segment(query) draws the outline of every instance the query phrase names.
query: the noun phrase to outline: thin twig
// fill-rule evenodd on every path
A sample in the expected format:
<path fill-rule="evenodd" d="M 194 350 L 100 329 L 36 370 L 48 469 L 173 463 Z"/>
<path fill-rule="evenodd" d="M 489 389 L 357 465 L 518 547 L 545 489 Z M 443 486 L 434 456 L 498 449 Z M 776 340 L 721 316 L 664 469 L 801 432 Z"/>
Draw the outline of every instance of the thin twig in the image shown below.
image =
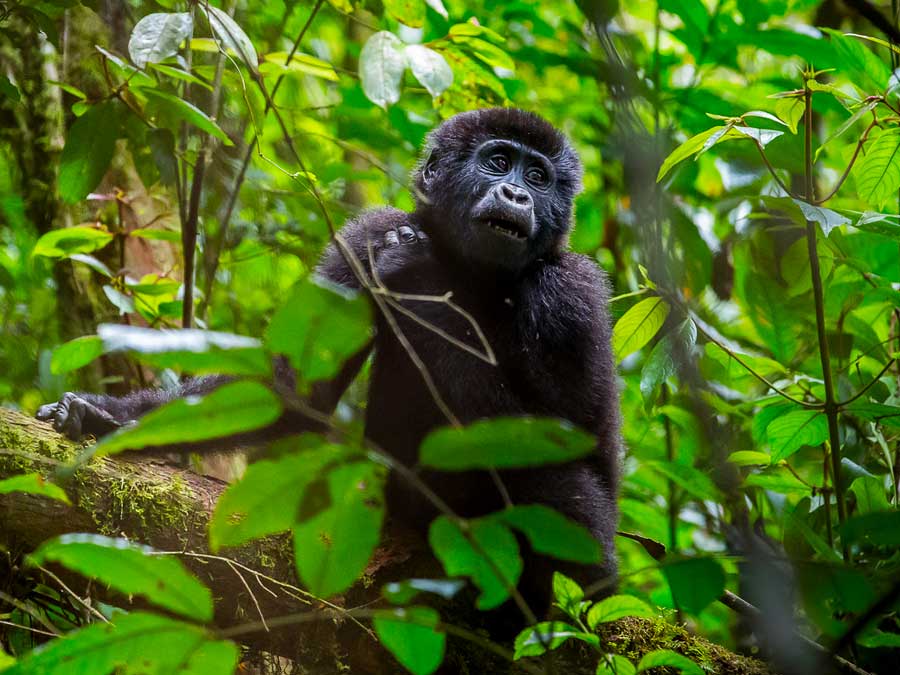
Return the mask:
<path fill-rule="evenodd" d="M 109 623 L 108 619 L 88 602 L 73 591 L 56 575 L 52 572 L 44 567 L 38 566 L 39 569 L 53 580 L 67 593 L 96 618 L 105 623 Z"/>

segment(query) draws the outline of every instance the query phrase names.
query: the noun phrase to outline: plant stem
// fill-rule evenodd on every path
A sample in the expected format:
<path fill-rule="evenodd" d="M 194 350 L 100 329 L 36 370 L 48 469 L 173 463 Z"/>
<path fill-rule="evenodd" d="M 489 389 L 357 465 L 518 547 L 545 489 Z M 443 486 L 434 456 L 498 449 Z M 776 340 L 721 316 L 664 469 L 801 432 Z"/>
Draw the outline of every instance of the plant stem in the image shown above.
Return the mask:
<path fill-rule="evenodd" d="M 817 226 L 815 222 L 807 220 L 806 233 L 815 306 L 817 337 L 825 391 L 824 412 L 827 418 L 830 446 L 832 483 L 837 504 L 838 518 L 840 525 L 846 521 L 846 512 L 843 490 L 841 483 L 841 458 L 838 422 L 839 407 L 836 400 L 835 391 L 830 365 L 830 357 L 825 325 L 824 304 L 824 293 L 817 251 Z M 804 113 L 805 131 L 805 195 L 807 203 L 815 203 L 812 146 L 812 92 L 806 81 L 804 84 L 806 105 Z M 848 547 L 842 543 L 843 556 L 846 562 L 850 560 Z"/>

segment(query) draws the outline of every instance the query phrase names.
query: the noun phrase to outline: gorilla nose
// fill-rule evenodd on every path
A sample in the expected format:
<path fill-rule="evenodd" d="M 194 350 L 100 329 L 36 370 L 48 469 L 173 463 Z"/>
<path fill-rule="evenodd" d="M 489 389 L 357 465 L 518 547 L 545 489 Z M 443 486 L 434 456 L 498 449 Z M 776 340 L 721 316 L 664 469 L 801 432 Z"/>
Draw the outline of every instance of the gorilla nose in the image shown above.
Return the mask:
<path fill-rule="evenodd" d="M 499 186 L 499 192 L 501 197 L 512 205 L 518 208 L 532 207 L 533 203 L 531 195 L 527 190 L 509 183 L 504 183 Z"/>

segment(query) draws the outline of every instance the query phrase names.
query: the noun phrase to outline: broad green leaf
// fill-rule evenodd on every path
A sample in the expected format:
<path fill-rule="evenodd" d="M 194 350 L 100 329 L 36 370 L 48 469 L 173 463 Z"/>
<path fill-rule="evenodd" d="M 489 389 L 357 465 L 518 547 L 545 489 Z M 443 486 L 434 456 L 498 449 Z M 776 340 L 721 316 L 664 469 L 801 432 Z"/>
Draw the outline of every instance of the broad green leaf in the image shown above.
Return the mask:
<path fill-rule="evenodd" d="M 282 407 L 278 397 L 269 389 L 260 383 L 251 381 L 239 381 L 224 385 L 204 397 L 189 397 L 175 400 L 143 416 L 135 425 L 125 427 L 101 440 L 93 451 L 99 455 L 111 454 L 131 449 L 200 441 L 229 436 L 265 427 L 275 422 L 281 415 Z"/>
<path fill-rule="evenodd" d="M 788 127 L 793 134 L 798 134 L 798 124 L 803 118 L 805 110 L 805 99 L 801 96 L 792 96 L 778 99 L 775 104 L 775 113 Z"/>
<path fill-rule="evenodd" d="M 642 672 L 653 668 L 664 667 L 677 669 L 683 675 L 706 675 L 705 671 L 697 664 L 687 657 L 667 649 L 662 649 L 649 652 L 642 657 L 637 667 L 637 672 Z"/>
<path fill-rule="evenodd" d="M 660 297 L 651 297 L 640 301 L 630 308 L 615 324 L 612 339 L 612 344 L 616 360 L 620 361 L 629 355 L 645 346 L 656 334 L 663 325 L 670 311 L 669 305 Z"/>
<path fill-rule="evenodd" d="M 156 605 L 201 622 L 210 621 L 213 615 L 213 604 L 211 591 L 185 569 L 179 561 L 170 556 L 154 555 L 152 549 L 132 543 L 126 540 L 91 534 L 66 534 L 43 543 L 29 558 L 36 565 L 55 563 L 100 582 L 126 595 L 140 595 Z"/>
<path fill-rule="evenodd" d="M 708 11 L 701 0 L 660 0 L 659 5 L 660 9 L 674 14 L 680 18 L 684 24 L 685 28 L 692 32 L 697 32 L 701 35 L 705 34 L 710 21 L 710 16 Z"/>
<path fill-rule="evenodd" d="M 721 566 L 717 561 L 708 558 L 687 558 L 665 563 L 660 566 L 670 587 L 673 599 L 677 607 L 693 614 L 697 614 L 722 594 L 725 589 L 726 576 Z"/>
<path fill-rule="evenodd" d="M 434 97 L 438 96 L 453 83 L 453 73 L 447 62 L 441 54 L 429 48 L 419 45 L 408 45 L 405 49 L 406 58 L 413 75 L 428 91 Z"/>
<path fill-rule="evenodd" d="M 553 575 L 552 583 L 553 595 L 556 604 L 574 620 L 578 620 L 581 615 L 584 602 L 584 590 L 573 580 L 556 570 Z"/>
<path fill-rule="evenodd" d="M 697 154 L 703 150 L 707 142 L 717 134 L 723 133 L 728 128 L 725 126 L 713 127 L 690 138 L 679 146 L 668 155 L 662 164 L 658 172 L 657 179 L 659 183 L 671 170 L 675 165 L 687 158 Z"/>
<path fill-rule="evenodd" d="M 488 517 L 500 520 L 525 535 L 534 551 L 559 559 L 587 564 L 598 564 L 602 557 L 602 550 L 600 545 L 587 528 L 567 518 L 557 511 L 547 506 L 539 504 L 519 504 Z"/>
<path fill-rule="evenodd" d="M 891 405 L 869 402 L 862 400 L 857 400 L 849 406 L 846 410 L 854 415 L 866 420 L 885 426 L 895 428 L 900 428 L 900 407 Z"/>
<path fill-rule="evenodd" d="M 225 11 L 205 3 L 199 6 L 207 17 L 213 33 L 221 42 L 223 47 L 234 51 L 247 66 L 253 71 L 257 70 L 259 65 L 256 51 L 250 39 L 239 25 Z"/>
<path fill-rule="evenodd" d="M 707 474 L 692 466 L 676 462 L 656 461 L 651 461 L 646 464 L 677 484 L 694 497 L 700 500 L 708 500 L 717 501 L 723 498 L 721 493 Z"/>
<path fill-rule="evenodd" d="M 515 468 L 571 461 L 595 451 L 596 443 L 594 436 L 563 420 L 524 417 L 520 418 L 498 418 L 481 420 L 464 427 L 443 427 L 430 433 L 420 447 L 420 460 L 423 465 L 447 471 L 494 468 Z"/>
<path fill-rule="evenodd" d="M 265 55 L 264 59 L 266 63 L 276 66 L 279 72 L 294 71 L 327 80 L 337 82 L 339 78 L 333 66 L 325 61 L 304 53 L 294 53 L 289 61 L 287 52 L 275 52 Z"/>
<path fill-rule="evenodd" d="M 291 297 L 274 315 L 266 332 L 266 344 L 272 352 L 286 355 L 304 383 L 330 378 L 338 373 L 344 361 L 362 349 L 371 338 L 371 308 L 365 297 L 319 279 L 306 279 L 296 286 Z"/>
<path fill-rule="evenodd" d="M 67 504 L 71 503 L 64 490 L 58 486 L 45 480 L 44 477 L 37 473 L 29 473 L 15 476 L 0 480 L 0 494 L 9 494 L 15 492 L 19 492 L 43 496 L 63 502 Z"/>
<path fill-rule="evenodd" d="M 271 372 L 271 361 L 257 339 L 239 335 L 196 329 L 182 329 L 165 331 L 119 324 L 102 324 L 98 329 L 98 337 L 102 340 L 104 353 L 129 352 L 141 361 L 160 368 L 177 368 L 197 374 L 206 373 L 268 376 Z"/>
<path fill-rule="evenodd" d="M 670 377 L 676 374 L 676 358 L 689 358 L 693 347 L 696 342 L 697 331 L 696 325 L 688 318 L 672 331 L 663 336 L 650 353 L 642 369 L 640 384 L 640 390 L 643 398 L 649 402 L 657 388 Z"/>
<path fill-rule="evenodd" d="M 729 461 L 739 466 L 764 465 L 770 464 L 771 458 L 767 453 L 758 451 L 737 451 L 732 453 L 727 457 Z"/>
<path fill-rule="evenodd" d="M 768 426 L 766 431 L 772 451 L 772 463 L 777 462 L 787 458 L 805 445 L 814 446 L 822 445 L 828 438 L 828 432 L 827 419 L 821 411 L 801 409 L 792 411 L 782 416 L 775 418 Z"/>
<path fill-rule="evenodd" d="M 59 194 L 66 203 L 74 203 L 83 199 L 100 183 L 112 159 L 116 141 L 119 135 L 122 117 L 119 101 L 107 100 L 90 107 L 84 114 L 77 119 L 67 133 L 65 146 L 60 157 L 58 184 Z M 88 252 L 96 249 L 89 248 L 70 252 Z"/>
<path fill-rule="evenodd" d="M 459 36 L 452 36 L 453 42 L 462 46 L 467 51 L 480 60 L 492 68 L 499 68 L 508 71 L 515 71 L 515 63 L 511 57 L 501 48 L 479 37 Z"/>
<path fill-rule="evenodd" d="M 781 285 L 764 272 L 752 269 L 747 271 L 740 289 L 740 299 L 763 343 L 772 353 L 779 363 L 791 363 L 796 357 L 798 349 L 798 339 L 795 315 L 785 303 L 785 291 Z"/>
<path fill-rule="evenodd" d="M 134 26 L 128 45 L 129 54 L 133 63 L 140 68 L 145 68 L 148 63 L 156 63 L 176 54 L 182 42 L 190 38 L 193 28 L 192 16 L 188 13 L 152 13 L 145 16 Z"/>
<path fill-rule="evenodd" d="M 137 91 L 150 98 L 155 106 L 176 118 L 190 124 L 222 141 L 225 146 L 233 146 L 232 142 L 225 132 L 209 117 L 197 107 L 173 94 L 159 89 L 147 87 L 140 87 Z"/>
<path fill-rule="evenodd" d="M 53 353 L 51 360 L 50 369 L 53 374 L 60 374 L 72 371 L 82 367 L 93 361 L 103 353 L 103 343 L 99 336 L 92 335 L 76 338 L 56 348 Z"/>
<path fill-rule="evenodd" d="M 641 617 L 653 619 L 659 614 L 643 601 L 636 597 L 629 595 L 614 595 L 597 602 L 590 608 L 587 614 L 587 623 L 591 630 L 595 630 L 599 624 L 613 621 L 630 616 Z"/>
<path fill-rule="evenodd" d="M 136 312 L 134 300 L 131 296 L 122 292 L 107 283 L 102 288 L 103 292 L 114 306 L 119 309 L 120 315 L 124 315 Z"/>
<path fill-rule="evenodd" d="M 745 480 L 745 486 L 757 487 L 781 494 L 786 494 L 809 495 L 813 489 L 811 486 L 804 483 L 786 469 L 780 469 L 769 473 L 751 474 Z"/>
<path fill-rule="evenodd" d="M 843 35 L 840 31 L 828 28 L 821 29 L 830 36 L 831 44 L 836 53 L 843 72 L 847 73 L 852 84 L 858 88 L 862 94 L 870 95 L 883 93 L 887 87 L 891 72 L 890 68 L 887 63 L 856 38 Z"/>
<path fill-rule="evenodd" d="M 502 35 L 484 25 L 479 24 L 473 19 L 466 22 L 455 24 L 449 28 L 449 36 L 456 41 L 471 37 L 479 37 L 498 45 L 503 44 L 507 41 Z"/>
<path fill-rule="evenodd" d="M 900 511 L 892 510 L 867 513 L 850 518 L 841 528 L 843 540 L 848 543 L 856 543 L 869 546 L 886 547 L 900 547 Z"/>
<path fill-rule="evenodd" d="M 854 479 L 850 486 L 850 492 L 854 494 L 856 501 L 857 513 L 860 515 L 878 511 L 888 511 L 891 507 L 887 499 L 885 486 L 882 478 L 874 476 L 861 476 Z"/>
<path fill-rule="evenodd" d="M 252 463 L 239 481 L 229 486 L 219 499 L 209 524 L 210 545 L 214 551 L 224 546 L 237 546 L 252 539 L 287 531 L 296 523 L 298 511 L 305 496 L 307 487 L 315 480 L 319 479 L 325 468 L 342 460 L 348 453 L 341 447 L 326 445 L 319 448 L 303 451 L 296 451 L 278 460 L 266 460 Z"/>
<path fill-rule="evenodd" d="M 104 229 L 84 226 L 77 226 L 52 230 L 41 236 L 35 245 L 31 255 L 58 258 L 67 258 L 75 254 L 86 253 L 101 249 L 112 241 L 113 235 Z"/>
<path fill-rule="evenodd" d="M 442 564 L 448 576 L 469 576 L 481 592 L 476 601 L 477 608 L 482 610 L 493 609 L 509 598 L 509 589 L 517 585 L 524 566 L 515 536 L 506 526 L 496 520 L 482 519 L 465 522 L 469 536 L 477 543 L 475 548 L 456 523 L 443 514 L 433 521 L 429 529 L 429 541 L 432 549 Z M 498 577 L 498 572 L 504 576 Z"/>
<path fill-rule="evenodd" d="M 828 237 L 834 228 L 846 224 L 850 224 L 851 220 L 847 217 L 833 210 L 810 204 L 804 201 L 795 199 L 795 201 L 803 213 L 807 220 L 815 222 L 819 224 L 825 237 Z M 827 273 L 823 273 L 823 277 L 827 276 Z"/>
<path fill-rule="evenodd" d="M 384 31 L 373 34 L 363 47 L 360 55 L 358 68 L 363 90 L 367 98 L 377 105 L 385 109 L 399 100 L 402 77 L 407 65 L 403 42 L 392 33 Z"/>
<path fill-rule="evenodd" d="M 402 23 L 408 26 L 416 28 L 421 28 L 424 24 L 426 10 L 426 6 L 423 0 L 383 0 L 385 12 Z"/>
<path fill-rule="evenodd" d="M 117 614 L 113 624 L 95 623 L 43 644 L 27 654 L 9 669 L 2 671 L 6 675 L 110 675 L 127 663 L 129 672 L 139 672 L 143 675 L 200 675 L 206 673 L 229 675 L 236 666 L 237 648 L 231 643 L 219 643 L 204 629 L 195 625 L 144 612 Z M 196 665 L 211 665 L 211 670 L 198 670 Z M 222 644 L 231 646 L 216 648 L 207 646 Z"/>
<path fill-rule="evenodd" d="M 637 672 L 633 663 L 626 657 L 616 654 L 605 653 L 601 656 L 597 666 L 596 675 L 633 675 Z"/>
<path fill-rule="evenodd" d="M 867 143 L 866 152 L 854 169 L 857 188 L 860 199 L 877 208 L 882 208 L 889 198 L 895 197 L 900 184 L 900 128 L 892 127 L 885 130 Z"/>
<path fill-rule="evenodd" d="M 436 670 L 443 660 L 446 638 L 445 634 L 437 629 L 440 619 L 437 611 L 429 607 L 410 607 L 379 611 L 373 619 L 373 625 L 380 641 L 406 669 L 416 675 L 428 675 Z"/>
<path fill-rule="evenodd" d="M 329 505 L 323 510 L 293 527 L 295 561 L 300 579 L 311 592 L 320 597 L 328 597 L 346 589 L 362 574 L 379 540 L 385 511 L 383 494 L 384 484 L 383 468 L 371 462 L 365 461 L 340 466 L 329 472 L 326 478 Z"/>
<path fill-rule="evenodd" d="M 785 134 L 782 131 L 735 125 L 733 131 L 756 141 L 761 147 L 766 147 L 770 142 Z"/>
<path fill-rule="evenodd" d="M 557 648 L 570 639 L 578 639 L 594 646 L 599 646 L 599 636 L 584 632 L 569 624 L 557 621 L 549 622 L 543 622 L 525 629 L 516 637 L 514 647 L 514 659 L 537 656 Z"/>
<path fill-rule="evenodd" d="M 420 593 L 431 593 L 447 599 L 454 597 L 465 585 L 465 581 L 454 579 L 408 579 L 403 581 L 385 584 L 382 590 L 382 594 L 386 599 L 395 604 L 405 604 L 409 602 Z"/>

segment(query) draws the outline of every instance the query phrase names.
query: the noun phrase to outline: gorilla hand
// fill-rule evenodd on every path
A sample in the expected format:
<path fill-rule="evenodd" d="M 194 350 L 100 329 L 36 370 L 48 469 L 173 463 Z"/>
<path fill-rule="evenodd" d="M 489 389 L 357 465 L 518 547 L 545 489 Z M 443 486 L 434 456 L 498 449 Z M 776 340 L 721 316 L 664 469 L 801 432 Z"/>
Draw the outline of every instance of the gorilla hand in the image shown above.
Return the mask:
<path fill-rule="evenodd" d="M 36 416 L 40 420 L 51 421 L 55 430 L 74 440 L 78 440 L 86 435 L 103 436 L 123 425 L 108 412 L 74 393 L 68 392 L 57 402 L 44 405 L 37 411 Z"/>

